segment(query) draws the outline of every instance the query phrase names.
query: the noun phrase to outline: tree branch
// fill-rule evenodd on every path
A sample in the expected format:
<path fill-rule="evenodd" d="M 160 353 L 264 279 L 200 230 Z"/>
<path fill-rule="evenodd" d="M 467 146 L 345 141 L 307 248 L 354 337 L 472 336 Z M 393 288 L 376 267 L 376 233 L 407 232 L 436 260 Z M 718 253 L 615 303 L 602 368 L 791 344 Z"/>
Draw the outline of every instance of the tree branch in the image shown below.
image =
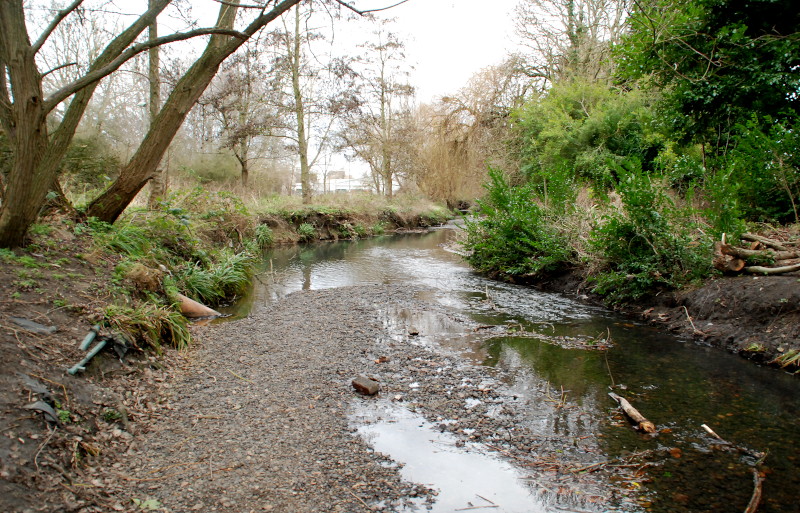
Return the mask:
<path fill-rule="evenodd" d="M 37 53 L 60 23 L 65 18 L 72 12 L 79 7 L 83 0 L 75 0 L 71 5 L 60 11 L 58 11 L 56 17 L 51 22 L 32 47 L 33 53 Z"/>
<path fill-rule="evenodd" d="M 265 9 L 269 6 L 270 2 L 269 0 L 263 4 L 258 4 L 246 5 L 232 2 L 223 0 L 212 0 L 220 4 L 234 7 L 238 7 L 250 9 Z"/>
<path fill-rule="evenodd" d="M 363 10 L 359 10 L 354 7 L 346 2 L 342 0 L 334 0 L 339 4 L 356 13 L 360 15 L 364 15 L 368 13 L 377 12 L 387 10 L 393 8 L 409 1 L 410 0 L 402 0 L 392 5 L 385 7 L 373 9 Z"/>
<path fill-rule="evenodd" d="M 68 63 L 60 65 L 54 68 L 49 70 L 41 75 L 42 77 L 43 78 L 52 73 L 61 69 L 72 66 L 78 65 L 78 63 L 76 62 L 70 62 L 72 63 Z"/>
<path fill-rule="evenodd" d="M 181 33 L 177 33 L 132 45 L 122 52 L 113 60 L 104 66 L 88 73 L 84 76 L 51 94 L 44 102 L 44 111 L 49 112 L 68 97 L 85 87 L 100 80 L 115 71 L 127 61 L 136 55 L 157 46 L 169 43 L 188 39 L 199 36 L 213 34 L 234 36 L 246 40 L 249 36 L 238 31 L 232 30 L 212 28 L 203 28 Z"/>

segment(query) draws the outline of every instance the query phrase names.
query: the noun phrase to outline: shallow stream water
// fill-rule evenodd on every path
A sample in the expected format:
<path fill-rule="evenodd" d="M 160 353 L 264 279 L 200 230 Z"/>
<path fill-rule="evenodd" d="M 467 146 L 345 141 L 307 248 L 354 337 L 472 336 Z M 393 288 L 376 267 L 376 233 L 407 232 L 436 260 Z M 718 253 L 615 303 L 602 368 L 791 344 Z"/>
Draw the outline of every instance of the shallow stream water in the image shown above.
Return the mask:
<path fill-rule="evenodd" d="M 452 312 L 485 326 L 506 325 L 505 334 L 492 338 L 472 335 L 436 316 L 399 309 L 382 311 L 387 327 L 401 332 L 410 326 L 481 365 L 499 366 L 512 373 L 509 387 L 517 397 L 541 397 L 542 391 L 559 391 L 555 401 L 534 401 L 524 421 L 536 434 L 583 440 L 591 437 L 607 460 L 649 449 L 658 455 L 639 485 L 644 498 L 633 510 L 702 512 L 744 511 L 753 491 L 752 462 L 745 456 L 712 448 L 715 442 L 700 426 L 705 423 L 732 444 L 768 454 L 761 468 L 765 476 L 760 513 L 800 511 L 800 398 L 800 379 L 774 369 L 762 368 L 718 349 L 708 348 L 567 297 L 485 279 L 471 271 L 459 256 L 441 248 L 454 237 L 454 230 L 444 229 L 427 233 L 387 236 L 352 242 L 326 243 L 277 249 L 267 254 L 253 292 L 229 312 L 240 316 L 292 291 L 375 283 L 417 284 L 432 290 L 425 299 L 436 301 Z M 442 490 L 432 511 L 454 511 L 468 499 L 474 508 L 495 511 L 545 511 L 551 509 L 535 500 L 513 466 L 476 446 L 455 450 L 452 441 L 439 439 L 422 418 L 391 404 L 377 402 L 378 412 L 355 411 L 354 416 L 379 418 L 385 421 L 364 423 L 358 430 L 381 452 L 404 464 L 404 477 Z M 644 437 L 613 416 L 617 405 L 606 395 L 612 390 L 631 399 L 662 432 L 655 438 Z M 469 475 L 478 473 L 482 484 L 496 483 L 477 496 Z M 592 346 L 610 338 L 611 344 L 605 351 Z M 494 504 L 496 497 L 504 497 L 502 509 Z"/>

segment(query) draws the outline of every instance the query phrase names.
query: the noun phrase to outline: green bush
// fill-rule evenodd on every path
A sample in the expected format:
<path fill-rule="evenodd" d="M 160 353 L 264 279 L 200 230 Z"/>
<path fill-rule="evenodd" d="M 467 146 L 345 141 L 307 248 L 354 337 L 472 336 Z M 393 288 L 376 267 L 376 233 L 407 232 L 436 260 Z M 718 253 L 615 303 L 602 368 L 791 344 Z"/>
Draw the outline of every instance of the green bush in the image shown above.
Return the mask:
<path fill-rule="evenodd" d="M 635 158 L 645 163 L 648 171 L 665 143 L 653 121 L 653 97 L 638 90 L 625 91 L 611 89 L 599 83 L 575 81 L 555 85 L 545 96 L 531 100 L 515 113 L 517 136 L 516 145 L 521 168 L 528 180 L 538 185 L 542 194 L 547 187 L 549 194 L 558 199 L 558 191 L 547 183 L 568 185 L 569 180 L 587 181 L 598 189 L 605 190 L 613 187 L 617 180 L 616 167 L 627 158 Z"/>
<path fill-rule="evenodd" d="M 308 223 L 301 223 L 298 227 L 297 232 L 300 238 L 300 241 L 305 242 L 312 240 L 316 238 L 316 229 L 312 224 Z"/>
<path fill-rule="evenodd" d="M 745 124 L 737 126 L 737 134 L 734 148 L 726 157 L 727 171 L 730 176 L 730 180 L 739 185 L 736 191 L 742 215 L 749 221 L 760 222 L 796 223 L 800 222 L 800 132 L 800 123 L 793 124 L 774 122 L 770 119 L 760 120 L 756 115 Z M 763 126 L 768 126 L 769 130 L 763 130 Z"/>
<path fill-rule="evenodd" d="M 265 224 L 258 224 L 255 229 L 255 238 L 257 245 L 260 249 L 264 249 L 272 245 L 274 241 L 274 236 L 273 232 L 271 228 Z"/>
<path fill-rule="evenodd" d="M 676 208 L 665 192 L 663 185 L 656 179 L 642 171 L 641 167 L 634 161 L 619 169 L 620 179 L 617 188 L 622 200 L 622 209 L 608 214 L 602 224 L 593 230 L 591 237 L 591 247 L 605 263 L 604 269 L 592 278 L 596 283 L 594 291 L 606 296 L 613 302 L 638 299 L 660 289 L 678 287 L 695 279 L 707 276 L 711 271 L 711 253 L 709 240 L 696 240 L 687 216 Z"/>
<path fill-rule="evenodd" d="M 499 170 L 490 170 L 486 197 L 478 202 L 478 220 L 466 222 L 467 239 L 463 246 L 469 253 L 468 262 L 479 271 L 495 275 L 500 274 L 523 276 L 535 276 L 557 271 L 565 267 L 573 256 L 572 251 L 564 238 L 552 225 L 544 209 L 533 202 L 533 185 L 512 187 Z"/>

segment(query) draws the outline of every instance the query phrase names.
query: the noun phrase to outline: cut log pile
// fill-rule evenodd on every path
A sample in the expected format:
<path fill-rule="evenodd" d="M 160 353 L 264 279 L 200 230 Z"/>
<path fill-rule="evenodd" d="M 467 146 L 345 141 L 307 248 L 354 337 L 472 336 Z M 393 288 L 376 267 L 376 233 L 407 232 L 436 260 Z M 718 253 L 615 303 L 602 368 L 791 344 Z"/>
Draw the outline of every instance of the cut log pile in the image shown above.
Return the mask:
<path fill-rule="evenodd" d="M 723 240 L 715 243 L 713 264 L 715 268 L 728 274 L 746 273 L 757 274 L 779 274 L 800 271 L 800 241 L 779 241 L 745 232 L 741 237 L 744 247 L 727 244 L 724 235 Z"/>

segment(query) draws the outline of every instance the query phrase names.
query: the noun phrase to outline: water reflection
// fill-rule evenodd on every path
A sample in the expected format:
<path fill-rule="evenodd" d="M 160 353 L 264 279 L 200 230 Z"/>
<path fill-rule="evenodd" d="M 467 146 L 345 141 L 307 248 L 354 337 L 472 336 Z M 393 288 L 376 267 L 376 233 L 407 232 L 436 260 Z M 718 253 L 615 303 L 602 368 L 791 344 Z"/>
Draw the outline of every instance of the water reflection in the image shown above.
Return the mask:
<path fill-rule="evenodd" d="M 800 381 L 771 369 L 764 369 L 719 350 L 701 347 L 620 317 L 604 309 L 586 306 L 566 297 L 484 279 L 474 273 L 455 255 L 439 247 L 453 236 L 449 229 L 421 235 L 386 236 L 349 243 L 330 243 L 278 249 L 267 255 L 253 294 L 237 306 L 240 313 L 266 306 L 272 300 L 293 291 L 375 283 L 402 283 L 427 287 L 425 298 L 442 304 L 455 315 L 467 317 L 479 325 L 502 325 L 524 332 L 524 336 L 502 336 L 489 341 L 465 332 L 457 324 L 436 322 L 412 312 L 386 311 L 387 325 L 405 330 L 412 324 L 449 349 L 468 352 L 485 365 L 501 366 L 510 371 L 512 392 L 530 398 L 531 408 L 521 420 L 542 437 L 555 433 L 578 440 L 575 456 L 602 453 L 608 458 L 652 448 L 656 465 L 640 483 L 653 494 L 647 511 L 744 511 L 752 490 L 752 476 L 741 456 L 712 448 L 713 442 L 700 426 L 706 422 L 728 441 L 770 453 L 764 465 L 767 474 L 759 513 L 799 511 L 800 469 L 794 442 L 800 439 Z M 610 387 L 630 400 L 663 431 L 657 438 L 643 437 L 616 419 L 616 404 L 607 397 Z M 574 342 L 587 346 L 610 333 L 613 344 L 607 351 L 563 348 L 556 343 Z M 559 402 L 576 407 L 557 407 Z"/>
<path fill-rule="evenodd" d="M 401 473 L 405 479 L 432 487 L 438 492 L 435 503 L 418 510 L 438 513 L 483 509 L 504 513 L 540 513 L 548 510 L 537 500 L 531 487 L 523 480 L 525 476 L 508 463 L 503 461 L 478 443 L 459 444 L 453 435 L 436 429 L 421 416 L 392 403 L 370 401 L 356 405 L 353 417 L 359 425 L 358 430 L 361 435 L 368 439 L 376 451 L 391 455 L 393 459 L 402 465 Z"/>

